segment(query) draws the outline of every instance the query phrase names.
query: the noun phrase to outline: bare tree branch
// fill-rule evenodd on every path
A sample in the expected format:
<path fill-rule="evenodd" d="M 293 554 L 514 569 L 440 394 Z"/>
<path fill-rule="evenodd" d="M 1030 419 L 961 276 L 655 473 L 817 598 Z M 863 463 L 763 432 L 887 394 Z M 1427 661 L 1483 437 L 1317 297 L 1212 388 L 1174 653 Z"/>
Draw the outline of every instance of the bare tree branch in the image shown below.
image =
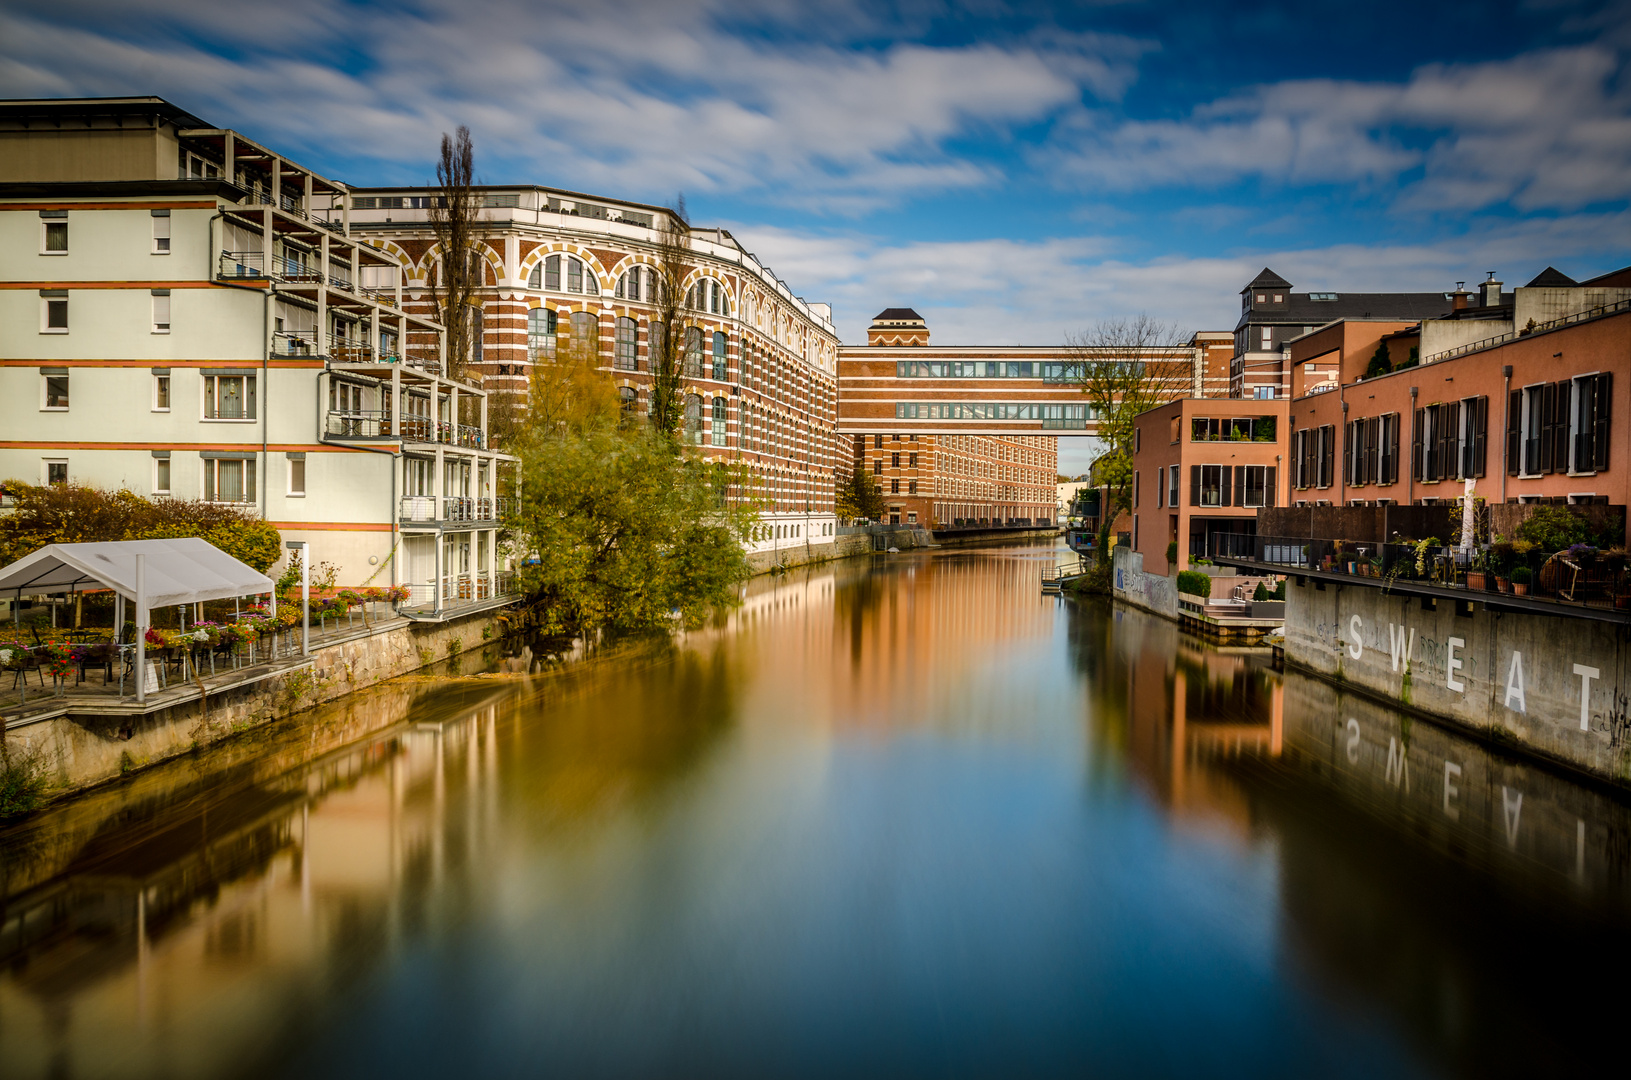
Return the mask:
<path fill-rule="evenodd" d="M 429 201 L 428 218 L 440 251 L 440 262 L 431 280 L 431 293 L 446 331 L 448 373 L 451 377 L 463 377 L 473 351 L 479 306 L 478 292 L 484 284 L 484 262 L 478 246 L 484 232 L 480 219 L 481 197 L 474 189 L 473 146 L 468 128 L 460 125 L 453 137 L 443 133 L 437 167 L 436 195 Z"/>
<path fill-rule="evenodd" d="M 649 416 L 652 427 L 678 447 L 684 420 L 683 383 L 684 352 L 690 321 L 686 314 L 684 283 L 691 269 L 690 229 L 682 194 L 671 214 L 660 217 L 656 239 L 657 257 L 655 311 L 651 320 L 648 347 L 653 378 L 651 392 Z"/>

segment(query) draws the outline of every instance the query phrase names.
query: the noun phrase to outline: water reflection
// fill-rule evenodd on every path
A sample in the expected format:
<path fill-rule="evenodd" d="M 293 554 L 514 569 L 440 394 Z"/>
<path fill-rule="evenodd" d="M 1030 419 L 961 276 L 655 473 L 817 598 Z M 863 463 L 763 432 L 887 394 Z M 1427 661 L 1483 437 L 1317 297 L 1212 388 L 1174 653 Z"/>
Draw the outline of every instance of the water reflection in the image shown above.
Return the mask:
<path fill-rule="evenodd" d="M 508 647 L 462 660 L 464 678 L 403 680 L 80 798 L 0 835 L 0 1071 L 7 1075 L 460 1075 L 552 1069 L 572 1075 L 1361 1073 L 1552 1071 L 1590 1046 L 1578 1027 L 1579 988 L 1623 950 L 1631 816 L 1621 798 L 1265 664 L 1261 655 L 1209 649 L 1152 616 L 1040 595 L 1037 576 L 1053 550 L 1016 548 L 865 559 L 749 583 L 740 610 L 674 646 L 633 646 L 560 668 Z"/>

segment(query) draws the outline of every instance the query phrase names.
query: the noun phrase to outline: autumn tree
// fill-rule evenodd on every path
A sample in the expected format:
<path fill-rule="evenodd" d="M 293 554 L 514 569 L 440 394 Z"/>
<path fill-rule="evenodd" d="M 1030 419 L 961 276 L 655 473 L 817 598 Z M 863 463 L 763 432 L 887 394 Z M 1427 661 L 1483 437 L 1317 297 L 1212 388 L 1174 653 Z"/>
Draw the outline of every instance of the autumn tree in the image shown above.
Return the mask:
<path fill-rule="evenodd" d="M 440 253 L 440 262 L 429 286 L 446 334 L 448 375 L 462 377 L 472 354 L 479 325 L 479 292 L 484 283 L 483 226 L 480 217 L 482 197 L 474 187 L 473 146 L 468 127 L 461 125 L 453 136 L 442 134 L 435 192 L 427 209 L 428 219 Z"/>
<path fill-rule="evenodd" d="M 1087 400 L 1090 418 L 1094 419 L 1103 451 L 1095 463 L 1095 479 L 1105 488 L 1107 505 L 1102 508 L 1097 550 L 1101 563 L 1110 560 L 1109 537 L 1117 515 L 1131 507 L 1135 418 L 1142 412 L 1190 393 L 1194 385 L 1194 359 L 1175 326 L 1141 315 L 1103 320 L 1090 329 L 1067 338 L 1067 352 L 1072 373 Z"/>
<path fill-rule="evenodd" d="M 874 520 L 881 518 L 884 512 L 885 501 L 875 476 L 857 463 L 857 467 L 851 472 L 846 481 L 836 492 L 835 507 L 838 516 L 851 520 L 864 518 Z"/>

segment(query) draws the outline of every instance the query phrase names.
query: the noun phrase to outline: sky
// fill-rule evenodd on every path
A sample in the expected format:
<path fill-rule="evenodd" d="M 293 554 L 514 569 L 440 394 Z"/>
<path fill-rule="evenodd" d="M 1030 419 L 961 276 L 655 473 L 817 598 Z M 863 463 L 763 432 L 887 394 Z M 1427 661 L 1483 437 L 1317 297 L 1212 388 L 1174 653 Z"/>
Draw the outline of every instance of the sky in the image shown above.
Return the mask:
<path fill-rule="evenodd" d="M 694 224 L 726 227 L 805 299 L 831 303 L 842 340 L 863 343 L 866 323 L 883 307 L 916 307 L 939 344 L 1056 344 L 1116 316 L 1150 313 L 1178 334 L 1234 327 L 1240 288 L 1266 265 L 1306 291 L 1445 291 L 1493 272 L 1511 288 L 1552 264 L 1578 279 L 1631 264 L 1631 0 L 1432 3 L 940 2 L 633 0 L 567 4 L 493 0 L 410 0 L 389 4 L 319 0 L 248 6 L 211 0 L 0 0 L 0 97 L 161 95 L 216 125 L 233 127 L 336 179 L 357 185 L 428 182 L 442 132 L 469 125 L 484 182 L 539 184 L 669 206 L 683 193 Z"/>

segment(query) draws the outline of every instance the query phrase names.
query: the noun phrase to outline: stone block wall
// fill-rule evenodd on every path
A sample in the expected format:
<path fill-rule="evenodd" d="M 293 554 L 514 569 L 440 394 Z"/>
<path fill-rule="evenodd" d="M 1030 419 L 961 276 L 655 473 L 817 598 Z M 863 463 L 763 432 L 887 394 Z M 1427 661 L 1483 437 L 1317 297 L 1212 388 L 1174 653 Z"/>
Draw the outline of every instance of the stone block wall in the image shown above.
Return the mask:
<path fill-rule="evenodd" d="M 1577 617 L 1489 611 L 1476 602 L 1470 614 L 1459 614 L 1456 602 L 1384 593 L 1380 587 L 1289 580 L 1285 621 L 1287 661 L 1413 710 L 1478 731 L 1619 784 L 1631 783 L 1631 651 L 1621 626 Z"/>

